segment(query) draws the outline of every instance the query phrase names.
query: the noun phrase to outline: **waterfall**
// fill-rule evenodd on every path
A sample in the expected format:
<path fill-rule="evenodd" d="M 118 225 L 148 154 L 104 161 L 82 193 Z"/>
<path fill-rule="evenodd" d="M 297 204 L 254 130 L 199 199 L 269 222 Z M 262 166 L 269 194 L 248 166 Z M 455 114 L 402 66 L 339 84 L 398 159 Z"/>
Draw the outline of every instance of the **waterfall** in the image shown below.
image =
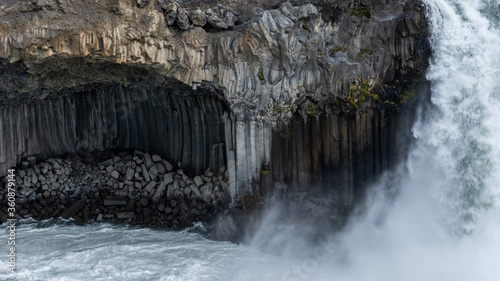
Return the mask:
<path fill-rule="evenodd" d="M 420 109 L 419 120 L 414 124 L 413 131 L 416 140 L 412 147 L 408 160 L 393 171 L 383 176 L 368 192 L 366 206 L 352 218 L 343 231 L 315 245 L 305 248 L 294 242 L 297 252 L 309 251 L 314 252 L 284 272 L 283 280 L 490 280 L 499 280 L 500 232 L 499 208 L 500 174 L 500 49 L 500 3 L 496 0 L 425 0 L 430 23 L 433 54 L 427 77 L 431 84 L 431 99 Z"/>
<path fill-rule="evenodd" d="M 498 199 L 500 187 L 500 28 L 498 20 L 500 16 L 500 2 L 488 0 L 425 0 L 431 28 L 431 41 L 433 55 L 427 77 L 431 82 L 431 99 L 428 105 L 423 107 L 413 130 L 416 141 L 409 158 L 403 169 L 395 171 L 391 178 L 398 178 L 397 185 L 388 187 L 398 190 L 397 197 L 387 196 L 388 183 L 384 179 L 372 189 L 366 212 L 352 220 L 346 230 L 336 239 L 340 248 L 335 255 L 341 255 L 343 262 L 336 272 L 340 280 L 499 280 L 500 276 L 497 259 L 500 254 L 500 228 Z M 325 276 L 330 270 L 324 268 L 311 276 Z"/>
<path fill-rule="evenodd" d="M 466 1 L 427 1 L 432 34 L 431 38 L 434 54 L 427 77 L 432 82 L 432 103 L 435 107 L 432 116 L 414 128 L 420 148 L 413 153 L 420 153 L 423 149 L 427 151 L 444 176 L 432 186 L 439 194 L 443 208 L 442 219 L 454 233 L 470 233 L 474 227 L 474 223 L 483 211 L 495 204 L 495 191 L 499 189 L 500 131 L 500 78 L 500 33 L 496 26 L 500 10 L 499 4 L 486 0 L 470 0 Z M 425 177 L 425 174 L 413 174 L 412 177 Z"/>

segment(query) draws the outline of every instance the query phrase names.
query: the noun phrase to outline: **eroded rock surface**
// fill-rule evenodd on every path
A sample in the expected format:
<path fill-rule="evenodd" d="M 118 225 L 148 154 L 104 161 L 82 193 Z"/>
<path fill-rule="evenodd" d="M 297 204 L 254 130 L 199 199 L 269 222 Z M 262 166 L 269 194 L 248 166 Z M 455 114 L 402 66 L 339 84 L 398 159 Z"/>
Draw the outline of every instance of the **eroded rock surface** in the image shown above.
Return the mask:
<path fill-rule="evenodd" d="M 422 39 L 426 34 L 422 7 L 416 1 L 400 1 L 395 9 L 396 4 L 389 4 L 377 10 L 351 3 L 351 7 L 342 8 L 337 2 L 339 13 L 333 20 L 323 18 L 317 7 L 311 4 L 296 6 L 283 2 L 278 8 L 264 11 L 237 26 L 222 20 L 227 17 L 229 11 L 221 5 L 209 8 L 205 12 L 208 22 L 222 22 L 231 29 L 224 32 L 211 32 L 195 25 L 190 29 L 189 11 L 175 2 L 165 5 L 166 18 L 162 8 L 158 12 L 153 2 L 140 9 L 126 1 L 106 1 L 83 8 L 70 1 L 46 1 L 6 2 L 0 11 L 0 57 L 11 63 L 22 60 L 29 74 L 26 81 L 18 81 L 12 85 L 3 82 L 3 91 L 28 93 L 39 99 L 40 90 L 49 91 L 87 82 L 79 80 L 79 70 L 66 76 L 64 81 L 54 81 L 57 77 L 47 77 L 47 69 L 40 66 L 50 57 L 57 57 L 59 68 L 73 68 L 65 63 L 65 58 L 77 56 L 94 63 L 108 62 L 138 64 L 150 67 L 162 75 L 175 78 L 191 86 L 208 81 L 221 89 L 238 119 L 250 118 L 275 121 L 281 118 L 290 118 L 296 106 L 306 99 L 334 102 L 336 98 L 346 98 L 349 94 L 349 85 L 360 76 L 367 81 L 369 89 L 379 94 L 383 85 L 392 82 L 397 71 L 421 66 L 423 57 Z M 175 13 L 178 26 L 182 31 L 168 25 L 170 13 Z M 282 113 L 273 110 L 276 106 L 283 107 Z M 198 7 L 191 12 L 200 14 Z"/>
<path fill-rule="evenodd" d="M 46 152 L 32 152 L 41 129 L 28 125 L 34 109 L 59 99 L 73 89 L 117 83 L 125 87 L 148 77 L 168 87 L 181 83 L 200 93 L 211 92 L 227 106 L 227 114 L 218 118 L 224 122 L 224 155 L 227 165 L 231 197 L 237 198 L 254 192 L 264 171 L 271 173 L 271 181 L 290 181 L 290 187 L 309 182 L 307 174 L 316 167 L 311 164 L 277 164 L 276 147 L 293 139 L 285 134 L 291 121 L 301 119 L 305 123 L 304 136 L 289 146 L 298 149 L 282 158 L 291 159 L 302 153 L 315 161 L 324 149 L 303 153 L 303 140 L 323 137 L 315 128 L 343 133 L 340 140 L 334 139 L 339 135 L 330 135 L 325 140 L 335 140 L 336 145 L 324 145 L 330 152 L 337 148 L 341 155 L 347 155 L 348 181 L 341 175 L 325 182 L 338 181 L 349 187 L 347 198 L 353 198 L 355 184 L 348 182 L 355 174 L 352 167 L 364 159 L 357 154 L 366 151 L 376 159 L 387 159 L 397 127 L 390 127 L 385 120 L 399 115 L 384 112 L 398 112 L 416 93 L 426 67 L 429 53 L 424 5 L 418 0 L 401 0 L 389 3 L 375 0 L 360 1 L 313 1 L 309 4 L 269 1 L 265 3 L 245 1 L 118 1 L 106 0 L 92 1 L 48 0 L 18 1 L 8 0 L 0 3 L 0 106 L 2 110 L 0 160 L 1 173 L 29 155 Z M 54 144 L 59 154 L 76 149 L 83 141 L 75 136 L 62 145 Z M 322 173 L 338 166 L 329 162 L 340 157 L 333 155 L 322 164 Z M 381 164 L 373 166 L 366 174 L 379 174 Z M 57 134 L 66 127 L 62 125 L 49 134 Z M 188 108 L 179 114 L 191 115 Z M 190 156 L 200 152 L 191 151 L 184 154 Z M 83 145 L 82 149 L 94 149 L 89 145 Z M 101 129 L 90 123 L 90 128 Z M 99 143 L 93 138 L 88 143 Z M 89 105 L 96 101 L 88 100 Z"/>

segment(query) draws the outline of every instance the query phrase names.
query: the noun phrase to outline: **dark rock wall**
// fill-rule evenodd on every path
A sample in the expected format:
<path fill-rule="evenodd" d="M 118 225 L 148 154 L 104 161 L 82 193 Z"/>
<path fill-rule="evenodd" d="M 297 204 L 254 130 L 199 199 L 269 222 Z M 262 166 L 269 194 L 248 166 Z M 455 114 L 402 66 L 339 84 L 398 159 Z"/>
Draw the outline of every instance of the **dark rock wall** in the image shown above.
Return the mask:
<path fill-rule="evenodd" d="M 176 164 L 180 162 L 188 174 L 200 174 L 210 167 L 218 171 L 219 167 L 225 164 L 224 132 L 223 117 L 226 107 L 217 97 L 201 93 L 179 93 L 179 89 L 170 89 L 165 86 L 145 87 L 140 85 L 127 87 L 116 84 L 88 88 L 84 90 L 67 90 L 58 97 L 41 101 L 0 108 L 0 164 L 2 172 L 19 163 L 24 156 L 36 155 L 40 160 L 78 150 L 101 150 L 113 148 L 123 148 L 138 149 L 162 155 Z"/>
<path fill-rule="evenodd" d="M 318 116 L 306 118 L 296 114 L 290 124 L 279 126 L 273 130 L 271 164 L 268 171 L 262 171 L 261 176 L 270 178 L 262 187 L 264 195 L 276 187 L 286 188 L 288 193 L 311 192 L 328 196 L 328 200 L 337 206 L 350 207 L 358 200 L 362 199 L 367 185 L 371 183 L 383 172 L 391 168 L 406 156 L 408 145 L 412 139 L 411 128 L 416 116 L 416 108 L 414 104 L 402 111 L 392 110 L 385 110 L 381 108 L 366 108 L 357 114 L 333 113 L 323 113 Z"/>
<path fill-rule="evenodd" d="M 174 162 L 181 162 L 187 173 L 198 173 L 208 166 L 218 167 L 227 160 L 228 178 L 233 199 L 253 194 L 260 181 L 269 187 L 275 182 L 289 184 L 291 189 L 309 189 L 319 186 L 345 190 L 346 198 L 356 197 L 355 190 L 390 165 L 395 135 L 406 135 L 411 127 L 410 122 L 399 132 L 398 109 L 388 112 L 387 108 L 400 108 L 415 94 L 413 83 L 423 78 L 429 54 L 425 8 L 420 0 L 370 0 L 362 1 L 314 0 L 307 4 L 303 2 L 229 0 L 213 1 L 180 1 L 172 6 L 163 1 L 115 1 L 111 0 L 89 1 L 84 5 L 69 0 L 8 2 L 0 5 L 0 79 L 1 135 L 0 173 L 30 154 L 45 158 L 79 149 L 134 148 L 159 154 Z M 198 7 L 206 16 L 228 14 L 227 29 L 198 22 Z M 168 91 L 148 86 L 142 89 L 134 77 L 149 77 L 156 81 L 177 81 Z M 180 88 L 214 88 L 217 93 L 201 91 L 174 90 Z M 326 104 L 336 107 L 337 114 L 325 109 Z M 120 90 L 117 84 L 135 85 Z M 213 8 L 218 3 L 229 7 Z M 67 93 L 61 89 L 75 89 Z"/>

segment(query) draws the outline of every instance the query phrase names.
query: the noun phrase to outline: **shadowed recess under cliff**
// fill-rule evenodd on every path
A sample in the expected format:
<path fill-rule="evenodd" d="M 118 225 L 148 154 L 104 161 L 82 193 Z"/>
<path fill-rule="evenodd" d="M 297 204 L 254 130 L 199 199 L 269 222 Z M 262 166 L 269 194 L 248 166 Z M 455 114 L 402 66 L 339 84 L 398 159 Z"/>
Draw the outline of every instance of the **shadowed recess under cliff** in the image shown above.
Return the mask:
<path fill-rule="evenodd" d="M 324 112 L 313 117 L 305 117 L 296 113 L 289 124 L 281 124 L 273 128 L 272 137 L 271 160 L 266 170 L 262 170 L 260 176 L 260 192 L 265 198 L 281 189 L 290 196 L 309 194 L 320 197 L 327 201 L 330 209 L 337 208 L 340 213 L 345 215 L 354 207 L 356 203 L 364 200 L 366 188 L 371 184 L 385 171 L 393 169 L 395 164 L 407 158 L 409 146 L 413 139 L 410 128 L 415 121 L 418 98 L 402 110 L 392 110 L 376 107 L 366 107 L 357 114 L 348 114 L 340 112 Z M 427 96 L 422 92 L 421 97 Z"/>
<path fill-rule="evenodd" d="M 3 171 L 19 162 L 23 156 L 34 155 L 41 159 L 81 150 L 100 150 L 116 148 L 137 149 L 162 155 L 176 164 L 181 161 L 181 167 L 189 174 L 200 174 L 210 166 L 217 172 L 219 167 L 225 164 L 224 131 L 223 116 L 227 109 L 226 104 L 209 91 L 201 90 L 194 91 L 187 87 L 174 87 L 167 85 L 143 85 L 139 83 L 129 86 L 115 83 L 88 86 L 83 89 L 69 89 L 62 91 L 55 97 L 41 101 L 10 106 L 0 109 L 0 165 Z"/>

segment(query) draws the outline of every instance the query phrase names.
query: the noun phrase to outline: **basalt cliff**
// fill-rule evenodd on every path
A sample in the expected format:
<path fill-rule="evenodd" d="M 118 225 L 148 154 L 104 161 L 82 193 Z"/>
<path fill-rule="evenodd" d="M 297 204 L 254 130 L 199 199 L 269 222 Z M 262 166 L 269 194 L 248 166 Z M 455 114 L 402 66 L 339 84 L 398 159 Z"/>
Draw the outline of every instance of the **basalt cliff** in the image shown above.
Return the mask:
<path fill-rule="evenodd" d="M 189 222 L 202 219 L 207 213 L 205 205 L 215 206 L 208 212 L 223 222 L 214 235 L 222 238 L 235 229 L 240 215 L 260 204 L 272 195 L 288 197 L 295 206 L 311 213 L 338 217 L 349 211 L 368 185 L 405 155 L 418 102 L 428 86 L 424 75 L 430 53 L 424 4 L 417 0 L 358 0 L 266 1 L 226 0 L 221 1 L 109 0 L 5 0 L 0 6 L 0 176 L 6 176 L 10 167 L 23 168 L 22 177 L 18 176 L 24 202 L 57 200 L 54 215 L 97 217 L 99 208 L 84 209 L 88 197 L 73 196 L 77 186 L 94 194 L 106 189 L 97 199 L 109 202 L 106 218 L 134 219 L 146 209 L 157 214 L 154 219 Z M 84 160 L 53 160 L 66 155 L 79 156 Z M 87 180 L 77 169 L 86 169 L 96 180 Z M 106 158 L 94 154 L 127 149 Z M 74 186 L 59 187 L 72 176 Z M 61 182 L 46 176 L 51 170 Z M 23 216 L 35 216 L 29 209 Z M 158 161 L 147 160 L 151 153 Z"/>

